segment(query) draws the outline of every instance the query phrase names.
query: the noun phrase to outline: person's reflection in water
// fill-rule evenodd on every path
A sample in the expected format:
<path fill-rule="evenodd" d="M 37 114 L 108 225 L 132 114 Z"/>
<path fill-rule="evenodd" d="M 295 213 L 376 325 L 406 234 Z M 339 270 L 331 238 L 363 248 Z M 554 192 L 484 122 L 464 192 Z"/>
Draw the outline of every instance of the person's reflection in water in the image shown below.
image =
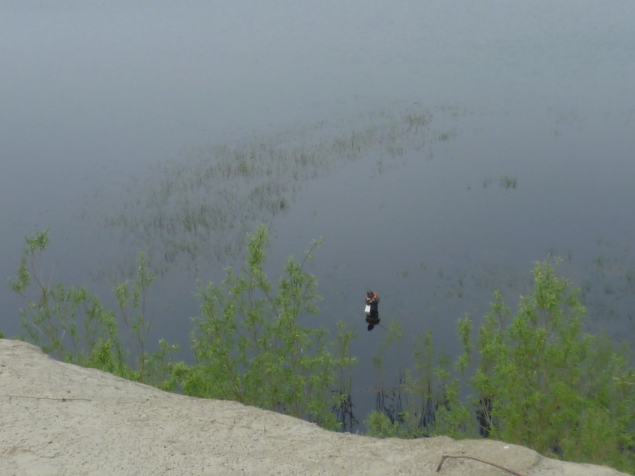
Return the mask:
<path fill-rule="evenodd" d="M 375 292 L 368 291 L 365 298 L 366 304 L 365 313 L 366 311 L 366 321 L 368 324 L 367 330 L 370 331 L 377 325 L 381 322 L 380 321 L 378 310 L 379 297 Z"/>

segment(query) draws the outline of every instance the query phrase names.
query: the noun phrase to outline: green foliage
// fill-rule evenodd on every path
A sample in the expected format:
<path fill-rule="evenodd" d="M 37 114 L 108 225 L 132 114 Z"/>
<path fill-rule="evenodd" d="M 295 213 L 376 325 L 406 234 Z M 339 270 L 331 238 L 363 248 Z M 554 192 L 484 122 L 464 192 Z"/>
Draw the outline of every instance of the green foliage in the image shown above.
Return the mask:
<path fill-rule="evenodd" d="M 397 437 L 399 432 L 399 421 L 392 421 L 384 412 L 378 411 L 372 411 L 367 418 L 365 422 L 367 427 L 367 432 L 368 436 L 382 438 L 390 438 Z"/>
<path fill-rule="evenodd" d="M 492 437 L 533 448 L 544 454 L 569 460 L 605 464 L 631 471 L 635 469 L 634 439 L 635 435 L 635 393 L 633 389 L 633 371 L 631 361 L 612 349 L 609 340 L 583 334 L 582 327 L 585 311 L 567 280 L 556 276 L 554 266 L 547 261 L 536 264 L 533 271 L 534 293 L 522 298 L 517 314 L 512 318 L 499 293 L 495 293 L 495 301 L 479 332 L 477 347 L 481 359 L 471 382 L 478 395 L 474 400 L 484 417 L 485 424 Z"/>
<path fill-rule="evenodd" d="M 265 250 L 268 240 L 265 226 L 261 226 L 254 235 L 249 236 L 249 254 L 247 264 L 237 275 L 229 268 L 226 278 L 219 286 L 211 283 L 199 290 L 202 315 L 194 320 L 196 327 L 192 335 L 194 353 L 197 364 L 186 372 L 182 384 L 183 393 L 196 396 L 232 400 L 309 419 L 327 428 L 338 428 L 338 423 L 330 408 L 341 401 L 341 394 L 333 398 L 331 393 L 335 384 L 336 372 L 343 378 L 344 372 L 355 363 L 348 350 L 352 335 L 341 328 L 337 343 L 341 354 L 335 358 L 329 350 L 326 329 L 304 326 L 299 322 L 317 314 L 317 283 L 314 276 L 304 271 L 304 267 L 317 243 L 306 253 L 302 262 L 289 257 L 276 290 L 267 277 L 262 267 L 266 257 Z"/>
<path fill-rule="evenodd" d="M 26 306 L 20 313 L 26 340 L 65 361 L 111 372 L 130 379 L 151 384 L 169 391 L 180 389 L 191 395 L 235 400 L 310 419 L 327 428 L 352 427 L 354 421 L 350 396 L 352 376 L 351 369 L 356 363 L 350 352 L 350 344 L 356 333 L 340 322 L 335 340 L 329 343 L 326 329 L 301 325 L 300 320 L 317 314 L 317 283 L 314 276 L 303 270 L 317 241 L 300 263 L 290 257 L 275 290 L 262 269 L 267 241 L 266 229 L 262 226 L 250 239 L 248 265 L 236 276 L 228 269 L 226 281 L 219 286 L 212 284 L 200 288 L 202 315 L 195 320 L 196 328 L 192 335 L 196 364 L 192 366 L 175 362 L 170 358 L 178 348 L 161 339 L 157 351 L 148 352 L 148 337 L 151 329 L 146 300 L 148 290 L 155 278 L 148 271 L 145 254 L 139 253 L 137 274 L 132 280 L 119 283 L 114 289 L 122 321 L 129 332 L 131 348 L 123 350 L 116 312 L 104 309 L 98 298 L 83 287 L 68 287 L 60 283 L 50 284 L 44 277 L 42 255 L 49 243 L 48 231 L 26 238 L 27 245 L 16 277 L 9 280 L 12 289 L 24 298 Z"/>
<path fill-rule="evenodd" d="M 381 437 L 417 438 L 444 434 L 458 438 L 475 437 L 475 424 L 469 409 L 459 399 L 459 380 L 452 377 L 450 360 L 443 352 L 436 354 L 432 334 L 429 330 L 425 335 L 417 335 L 414 340 L 414 356 L 415 368 L 403 370 L 396 386 L 388 387 L 384 384 L 385 378 L 383 367 L 391 346 L 399 347 L 404 331 L 395 319 L 389 326 L 385 342 L 380 346 L 373 360 L 382 384 L 377 388 L 377 401 L 376 410 L 368 416 L 365 422 L 369 435 Z M 469 332 L 469 322 L 465 320 L 464 329 Z"/>
<path fill-rule="evenodd" d="M 386 351 L 390 349 L 391 346 L 397 346 L 400 344 L 404 334 L 403 329 L 397 319 L 392 319 L 388 326 L 385 340 L 379 347 L 376 354 L 373 357 L 372 361 L 381 381 L 385 378 L 384 371 L 384 364 Z"/>
<path fill-rule="evenodd" d="M 92 294 L 83 286 L 67 286 L 62 283 L 50 284 L 50 279 L 46 279 L 41 258 L 49 243 L 49 232 L 45 231 L 26 238 L 26 243 L 17 276 L 8 280 L 12 290 L 23 297 L 26 307 L 20 310 L 21 325 L 26 333 L 21 338 L 41 347 L 44 352 L 52 354 L 66 362 L 99 369 L 134 380 L 145 381 L 149 373 L 148 364 L 154 372 L 152 382 L 160 386 L 170 386 L 162 380 L 170 374 L 166 360 L 175 347 L 162 343 L 158 352 L 149 356 L 144 348 L 149 326 L 145 313 L 145 294 L 153 278 L 147 274 L 144 255 L 140 254 L 138 274 L 130 291 L 126 282 L 116 286 L 116 293 L 122 313 L 134 336 L 140 344 L 139 369 L 128 365 L 129 353 L 122 345 L 115 311 L 105 309 L 97 296 Z M 132 309 L 140 311 L 134 318 L 128 319 L 126 312 L 130 300 Z"/>
<path fill-rule="evenodd" d="M 352 386 L 352 371 L 357 362 L 356 358 L 352 357 L 351 352 L 351 341 L 357 337 L 357 332 L 342 322 L 338 322 L 335 340 L 331 344 L 332 352 L 335 358 L 336 365 L 335 369 L 337 382 L 336 387 L 333 391 L 334 395 L 334 403 L 332 409 L 342 430 L 347 430 L 352 432 L 357 422 L 353 414 L 353 405 L 351 400 Z"/>
<path fill-rule="evenodd" d="M 116 313 L 103 307 L 100 301 L 85 288 L 49 282 L 43 273 L 42 256 L 49 243 L 48 231 L 28 237 L 16 277 L 9 280 L 12 289 L 23 297 L 26 306 L 19 312 L 26 339 L 65 361 L 110 372 L 170 391 L 180 390 L 192 396 L 233 400 L 305 418 L 331 429 L 352 429 L 355 422 L 351 404 L 352 370 L 357 360 L 350 354 L 355 332 L 340 322 L 334 339 L 330 342 L 326 329 L 311 324 L 318 298 L 316 277 L 303 270 L 318 242 L 305 255 L 301 263 L 290 257 L 276 286 L 271 283 L 263 270 L 268 237 L 263 225 L 249 238 L 247 263 L 237 274 L 230 268 L 223 283 L 200 286 L 201 315 L 194 319 L 192 338 L 195 364 L 176 363 L 170 358 L 177 348 L 162 340 L 154 353 L 147 349 L 151 327 L 145 298 L 153 281 L 143 253 L 139 254 L 137 276 L 114 287 L 119 311 L 132 339 L 132 352 L 122 346 Z M 464 350 L 452 367 L 449 357 L 435 350 L 431 332 L 414 337 L 414 368 L 405 368 L 396 360 L 404 333 L 396 318 L 388 325 L 386 338 L 373 359 L 379 378 L 376 409 L 365 421 L 370 436 L 412 438 L 445 434 L 457 438 L 488 436 L 535 449 L 543 454 L 568 460 L 608 465 L 635 473 L 635 369 L 628 349 L 616 349 L 607 337 L 583 334 L 585 310 L 566 279 L 556 276 L 554 264 L 545 260 L 533 269 L 533 293 L 522 298 L 515 316 L 497 291 L 489 313 L 479 327 L 475 346 L 472 342 L 473 325 L 468 314 L 458 321 L 458 335 Z M 388 387 L 384 370 L 387 363 L 400 370 L 396 386 Z M 466 384 L 474 391 L 466 401 Z"/>
<path fill-rule="evenodd" d="M 141 251 L 138 256 L 138 267 L 137 274 L 132 282 L 124 281 L 115 286 L 115 293 L 122 318 L 136 343 L 138 355 L 138 381 L 145 382 L 147 375 L 147 367 L 151 360 L 166 359 L 169 351 L 177 349 L 169 346 L 164 341 L 160 341 L 160 349 L 159 354 L 149 358 L 146 348 L 146 341 L 151 328 L 151 321 L 147 318 L 146 299 L 147 291 L 155 278 L 148 272 L 145 254 Z"/>
<path fill-rule="evenodd" d="M 534 293 L 522 298 L 515 316 L 497 292 L 488 314 L 479 329 L 475 350 L 472 345 L 472 323 L 468 315 L 458 321 L 457 331 L 464 350 L 454 365 L 456 372 L 466 377 L 475 394 L 467 399 L 462 396 L 465 392 L 458 378 L 454 378 L 447 357 L 436 355 L 431 333 L 416 338 L 414 345 L 415 368 L 404 370 L 397 387 L 381 389 L 377 400 L 382 402 L 365 421 L 370 436 L 412 438 L 444 434 L 456 438 L 475 437 L 479 434 L 530 447 L 548 456 L 574 461 L 609 465 L 621 470 L 635 472 L 635 370 L 626 349 L 616 350 L 608 338 L 583 334 L 585 310 L 567 280 L 556 276 L 554 264 L 547 261 L 536 264 L 533 273 Z M 389 333 L 386 344 L 380 347 L 374 363 L 381 370 L 387 345 L 394 343 L 395 333 Z M 393 400 L 386 405 L 387 395 Z"/>
<path fill-rule="evenodd" d="M 42 268 L 42 255 L 49 245 L 49 235 L 46 231 L 26 238 L 27 245 L 24 249 L 17 276 L 9 280 L 12 290 L 24 297 L 26 307 L 20 310 L 21 323 L 26 333 L 23 338 L 41 347 L 44 352 L 53 354 L 65 361 L 91 367 L 101 368 L 122 375 L 126 373 L 125 359 L 119 340 L 115 315 L 112 311 L 105 310 L 96 296 L 90 294 L 85 287 L 77 286 L 68 287 L 61 283 L 50 284 L 45 278 Z"/>

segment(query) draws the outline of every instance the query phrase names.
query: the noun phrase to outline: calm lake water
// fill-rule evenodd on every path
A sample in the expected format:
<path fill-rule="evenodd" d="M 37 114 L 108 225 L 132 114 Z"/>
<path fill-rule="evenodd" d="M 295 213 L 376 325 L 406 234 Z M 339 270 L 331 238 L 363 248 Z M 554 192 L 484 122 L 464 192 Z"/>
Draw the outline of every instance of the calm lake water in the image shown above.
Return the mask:
<path fill-rule="evenodd" d="M 322 313 L 314 320 L 332 329 L 340 319 L 360 329 L 352 351 L 360 360 L 354 379 L 360 418 L 373 406 L 374 394 L 365 390 L 378 383 L 370 361 L 386 334 L 380 327 L 368 334 L 363 317 L 363 294 L 371 288 L 382 297 L 380 312 L 385 324 L 396 318 L 409 336 L 432 329 L 437 347 L 457 353 L 456 320 L 468 312 L 477 323 L 487 311 L 493 289 L 499 289 L 513 308 L 530 287 L 531 266 L 551 253 L 565 259 L 560 271 L 581 287 L 592 331 L 604 330 L 614 337 L 632 339 L 635 313 L 635 93 L 635 7 L 631 1 L 539 1 L 514 4 L 503 1 L 372 1 L 362 2 L 244 2 L 0 1 L 0 141 L 2 148 L 0 183 L 0 268 L 6 277 L 15 275 L 25 235 L 49 228 L 53 240 L 46 261 L 56 281 L 90 286 L 112 305 L 112 280 L 132 269 L 137 251 L 146 250 L 161 275 L 150 298 L 155 338 L 166 337 L 187 349 L 192 316 L 197 316 L 196 279 L 220 280 L 224 266 L 240 264 L 242 235 L 264 221 L 270 228 L 269 270 L 273 278 L 288 255 L 300 256 L 316 237 L 324 240 L 310 269 L 319 279 Z M 0 288 L 1 328 L 8 335 L 19 333 L 19 298 Z M 406 363 L 411 352 L 407 337 L 395 361 Z"/>

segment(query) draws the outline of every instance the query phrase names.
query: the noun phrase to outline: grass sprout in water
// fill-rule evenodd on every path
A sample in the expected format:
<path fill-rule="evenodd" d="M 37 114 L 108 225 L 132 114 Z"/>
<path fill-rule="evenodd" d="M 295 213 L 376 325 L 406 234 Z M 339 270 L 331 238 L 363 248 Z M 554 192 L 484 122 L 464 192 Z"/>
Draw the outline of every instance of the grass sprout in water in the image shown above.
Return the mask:
<path fill-rule="evenodd" d="M 187 156 L 156 165 L 144 179 L 135 179 L 131 194 L 120 211 L 106 218 L 106 227 L 119 233 L 125 243 L 146 248 L 155 272 L 165 272 L 182 258 L 191 264 L 201 259 L 215 260 L 239 254 L 243 247 L 243 238 L 256 222 L 271 225 L 276 216 L 287 211 L 305 181 L 315 179 L 347 163 L 375 154 L 383 157 L 382 167 L 390 166 L 407 151 L 423 148 L 428 138 L 428 126 L 434 115 L 466 115 L 465 111 L 447 107 L 427 110 L 415 106 L 399 110 L 385 110 L 336 121 L 325 121 L 305 127 L 297 126 L 272 135 L 255 136 L 234 142 L 203 147 Z"/>
<path fill-rule="evenodd" d="M 507 176 L 503 176 L 500 180 L 500 186 L 507 189 L 512 188 L 510 189 L 515 189 L 517 185 L 517 179 L 514 177 Z"/>

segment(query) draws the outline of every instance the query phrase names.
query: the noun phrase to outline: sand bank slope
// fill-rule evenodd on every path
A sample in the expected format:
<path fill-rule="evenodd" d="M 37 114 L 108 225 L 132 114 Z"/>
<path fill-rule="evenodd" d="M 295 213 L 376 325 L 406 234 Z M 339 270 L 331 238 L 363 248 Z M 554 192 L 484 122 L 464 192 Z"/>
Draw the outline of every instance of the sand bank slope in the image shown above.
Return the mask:
<path fill-rule="evenodd" d="M 559 462 L 545 458 L 525 448 L 493 441 L 455 441 L 446 437 L 411 441 L 390 439 L 383 440 L 325 431 L 314 425 L 293 418 L 231 402 L 198 399 L 167 393 L 99 371 L 57 362 L 44 354 L 37 347 L 17 341 L 0 340 L 0 475 L 61 475 L 193 475 L 216 474 L 293 475 L 388 475 L 401 474 L 461 476 L 510 474 L 479 462 L 462 459 L 447 460 L 438 474 L 436 469 L 443 454 L 475 456 L 501 465 L 526 476 L 541 475 L 604 476 L 624 474 L 604 467 Z"/>

